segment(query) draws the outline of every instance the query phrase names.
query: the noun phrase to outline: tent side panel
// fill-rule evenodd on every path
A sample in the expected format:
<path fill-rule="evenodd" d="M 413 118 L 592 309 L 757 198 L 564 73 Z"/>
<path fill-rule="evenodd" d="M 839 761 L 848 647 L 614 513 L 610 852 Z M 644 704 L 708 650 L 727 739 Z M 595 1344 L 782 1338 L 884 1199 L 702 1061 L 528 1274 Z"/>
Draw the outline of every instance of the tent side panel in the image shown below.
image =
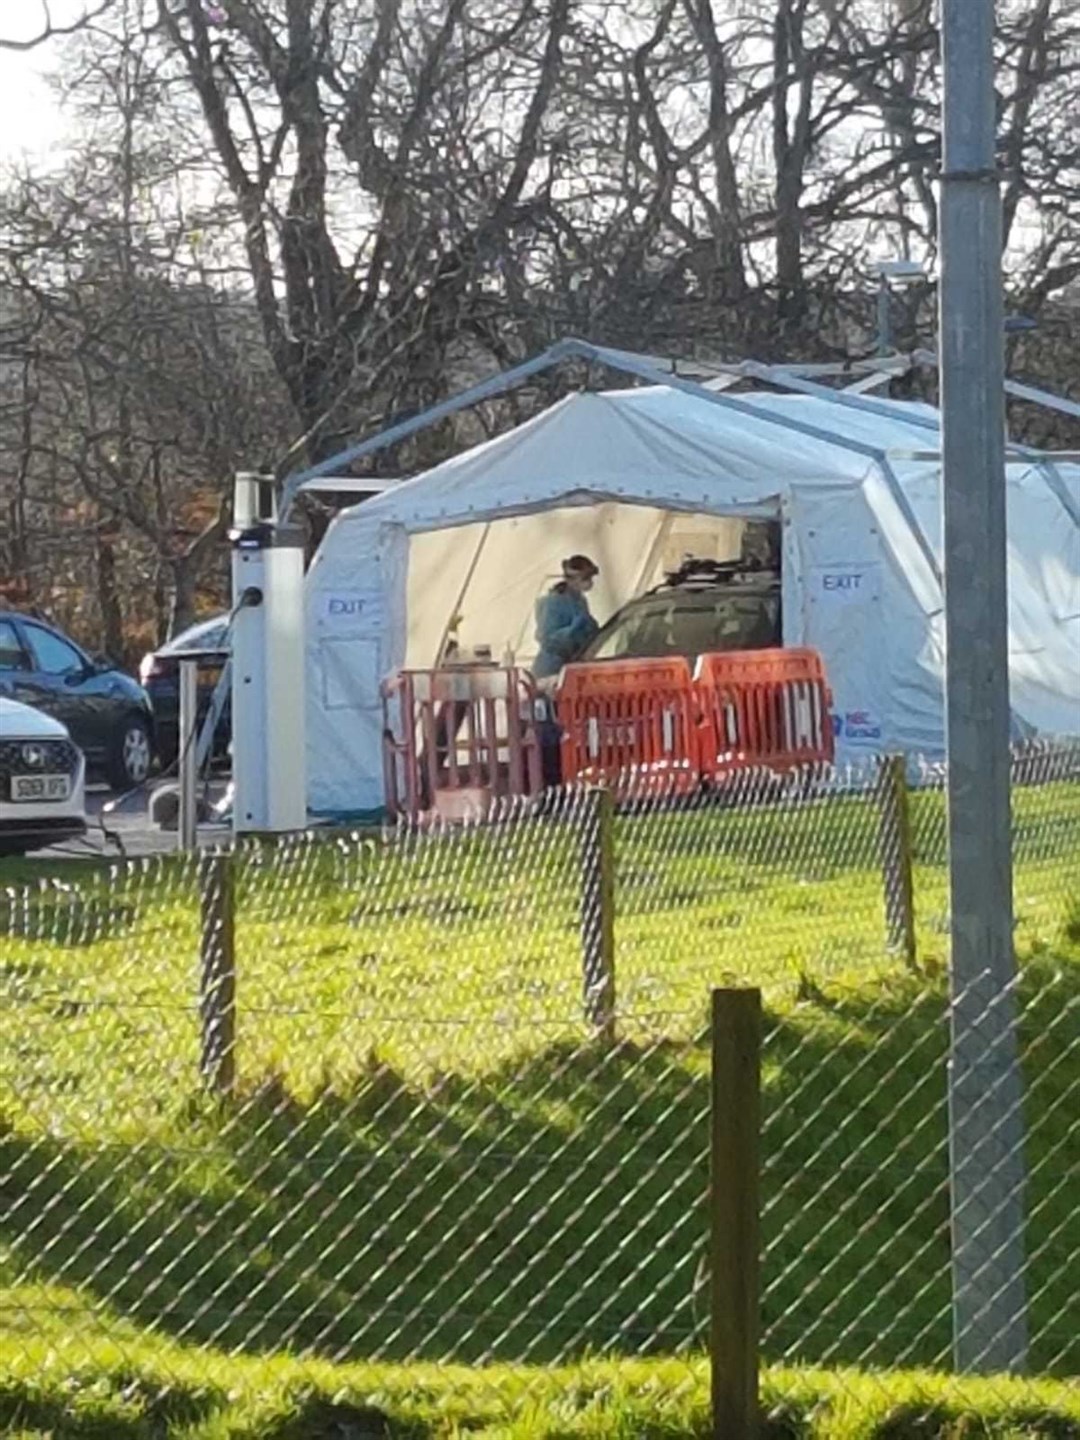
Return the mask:
<path fill-rule="evenodd" d="M 1080 528 L 1063 519 L 1058 497 L 1045 486 L 1040 470 L 1010 467 L 1007 485 L 1009 587 L 1009 653 L 1011 701 L 1020 734 L 1080 735 Z"/>
<path fill-rule="evenodd" d="M 308 712 L 307 718 L 309 809 L 319 815 L 348 815 L 381 809 L 383 804 L 381 679 L 404 662 L 406 642 L 406 588 L 408 545 L 404 527 L 371 523 L 332 527 L 309 574 L 306 596 Z"/>
<path fill-rule="evenodd" d="M 925 618 L 904 574 L 889 551 L 866 490 L 839 492 L 832 488 L 802 486 L 793 491 L 789 505 L 793 546 L 797 549 L 801 599 L 798 639 L 821 652 L 834 698 L 833 716 L 838 759 L 852 760 L 909 742 L 913 719 L 903 696 L 922 687 L 918 657 L 925 638 Z M 789 643 L 796 638 L 796 616 L 784 621 Z M 918 545 L 905 523 L 904 532 L 917 555 Z"/>

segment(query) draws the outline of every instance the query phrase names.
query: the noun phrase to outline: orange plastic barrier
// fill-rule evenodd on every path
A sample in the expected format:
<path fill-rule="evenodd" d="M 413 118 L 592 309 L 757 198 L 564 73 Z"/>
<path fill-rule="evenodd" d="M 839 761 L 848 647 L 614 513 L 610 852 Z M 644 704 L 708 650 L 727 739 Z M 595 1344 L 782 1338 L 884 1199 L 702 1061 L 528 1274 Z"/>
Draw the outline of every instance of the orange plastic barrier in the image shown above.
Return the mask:
<path fill-rule="evenodd" d="M 536 730 L 537 696 L 531 677 L 516 668 L 461 667 L 438 670 L 401 670 L 383 684 L 384 726 L 383 749 L 387 809 L 392 813 L 415 818 L 427 810 L 454 819 L 486 814 L 494 797 L 534 795 L 541 790 L 541 759 Z"/>
<path fill-rule="evenodd" d="M 693 674 L 682 656 L 567 665 L 555 691 L 562 782 L 608 783 L 621 798 L 656 793 L 683 795 L 740 770 L 758 766 L 781 772 L 834 759 L 831 699 L 820 655 L 809 649 L 775 649 L 703 655 Z M 538 721 L 543 703 L 528 672 L 491 666 L 400 671 L 383 685 L 386 798 L 389 812 L 415 817 L 430 811 L 451 819 L 485 814 L 494 797 L 538 795 L 544 782 Z"/>
<path fill-rule="evenodd" d="M 718 778 L 733 770 L 758 765 L 779 771 L 817 762 L 831 762 L 834 756 L 834 735 L 830 712 L 832 700 L 820 655 L 810 648 L 791 648 L 702 655 L 698 662 L 693 682 L 703 716 L 700 736 L 702 773 Z"/>
<path fill-rule="evenodd" d="M 700 777 L 698 718 L 689 663 L 681 656 L 573 664 L 565 667 L 556 694 L 557 719 L 562 730 L 561 755 L 563 781 L 604 781 L 620 789 L 639 792 L 644 785 L 660 785 L 668 792 L 683 793 L 697 787 Z"/>

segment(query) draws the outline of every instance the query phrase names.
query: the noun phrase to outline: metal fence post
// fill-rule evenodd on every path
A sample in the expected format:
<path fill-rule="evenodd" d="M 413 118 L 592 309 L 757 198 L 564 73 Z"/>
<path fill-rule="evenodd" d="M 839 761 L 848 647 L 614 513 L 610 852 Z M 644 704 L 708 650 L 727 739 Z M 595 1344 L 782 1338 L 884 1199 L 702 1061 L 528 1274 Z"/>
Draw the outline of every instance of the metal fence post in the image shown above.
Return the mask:
<path fill-rule="evenodd" d="M 178 846 L 183 851 L 195 850 L 197 837 L 197 782 L 198 764 L 196 751 L 197 729 L 197 659 L 181 658 L 178 668 L 179 733 L 178 738 Z"/>
<path fill-rule="evenodd" d="M 200 1050 L 200 1072 L 204 1082 L 216 1095 L 230 1097 L 234 1087 L 236 1023 L 235 1015 L 234 874 L 233 857 L 226 852 L 204 856 L 198 868 L 201 909 L 200 992 L 201 1043 Z"/>
<path fill-rule="evenodd" d="M 1023 1093 L 1016 1015 L 1010 808 L 1010 730 L 1001 201 L 997 149 L 993 0 L 942 0 L 943 86 L 940 316 L 951 950 L 949 1121 L 955 1367 L 983 1373 L 1026 1369 L 1028 1351 Z"/>
<path fill-rule="evenodd" d="M 759 1426 L 760 1234 L 760 1087 L 762 1030 L 761 991 L 755 989 L 713 989 L 711 1009 L 710 1282 L 710 1343 L 713 1440 L 756 1440 Z"/>
<path fill-rule="evenodd" d="M 614 803 L 612 794 L 605 786 L 585 792 L 585 822 L 582 837 L 581 927 L 584 1005 L 586 1018 L 608 1043 L 615 1040 L 615 1006 L 616 1002 L 614 936 Z"/>
<path fill-rule="evenodd" d="M 901 754 L 881 758 L 879 782 L 881 856 L 888 948 L 902 955 L 909 968 L 915 968 L 917 956 L 915 929 L 911 823 L 905 759 Z"/>

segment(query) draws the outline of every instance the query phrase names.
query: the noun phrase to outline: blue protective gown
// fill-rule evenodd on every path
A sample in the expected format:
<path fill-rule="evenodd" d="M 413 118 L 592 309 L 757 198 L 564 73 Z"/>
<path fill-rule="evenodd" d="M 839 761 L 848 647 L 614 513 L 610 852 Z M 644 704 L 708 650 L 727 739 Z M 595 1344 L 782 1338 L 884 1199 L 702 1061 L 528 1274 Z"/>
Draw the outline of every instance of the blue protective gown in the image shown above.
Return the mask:
<path fill-rule="evenodd" d="M 536 608 L 536 637 L 539 649 L 533 668 L 534 677 L 542 679 L 556 674 L 568 663 L 578 658 L 599 629 L 589 610 L 585 596 L 563 585 L 558 585 L 538 601 Z"/>

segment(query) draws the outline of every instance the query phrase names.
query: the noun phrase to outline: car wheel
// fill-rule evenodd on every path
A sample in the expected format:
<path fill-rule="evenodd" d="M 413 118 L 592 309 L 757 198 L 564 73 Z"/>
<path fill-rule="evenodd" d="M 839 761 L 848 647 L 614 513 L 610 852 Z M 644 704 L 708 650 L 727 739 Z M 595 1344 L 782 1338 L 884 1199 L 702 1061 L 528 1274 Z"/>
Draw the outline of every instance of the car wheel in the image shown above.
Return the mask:
<path fill-rule="evenodd" d="M 149 778 L 153 757 L 153 752 L 149 727 L 144 719 L 134 715 L 126 718 L 118 730 L 114 740 L 108 771 L 109 783 L 116 792 L 136 788 Z"/>

